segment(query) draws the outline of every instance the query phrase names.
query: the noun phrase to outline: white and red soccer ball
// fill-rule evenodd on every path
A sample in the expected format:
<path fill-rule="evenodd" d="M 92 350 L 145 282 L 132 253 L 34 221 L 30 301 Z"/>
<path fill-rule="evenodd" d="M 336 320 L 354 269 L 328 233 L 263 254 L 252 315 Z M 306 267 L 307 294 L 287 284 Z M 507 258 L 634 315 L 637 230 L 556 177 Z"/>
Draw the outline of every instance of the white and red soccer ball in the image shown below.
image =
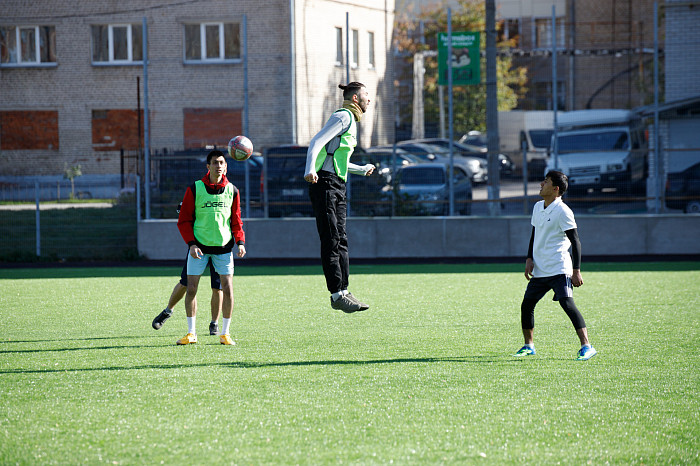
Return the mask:
<path fill-rule="evenodd" d="M 240 135 L 231 139 L 228 144 L 228 152 L 231 157 L 237 161 L 244 161 L 248 159 L 252 155 L 253 151 L 253 145 L 249 138 Z"/>

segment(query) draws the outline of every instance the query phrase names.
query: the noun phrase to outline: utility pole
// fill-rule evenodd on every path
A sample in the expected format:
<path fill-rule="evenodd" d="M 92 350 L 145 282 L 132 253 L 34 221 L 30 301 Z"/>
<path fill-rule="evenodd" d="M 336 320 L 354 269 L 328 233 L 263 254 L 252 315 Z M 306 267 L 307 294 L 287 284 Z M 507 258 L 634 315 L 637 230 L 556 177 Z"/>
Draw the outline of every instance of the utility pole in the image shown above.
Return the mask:
<path fill-rule="evenodd" d="M 500 184 L 500 168 L 498 159 L 499 143 L 497 103 L 497 79 L 496 46 L 495 0 L 485 0 L 486 14 L 486 88 L 487 92 L 486 103 L 487 128 L 488 136 L 487 146 L 488 150 L 488 198 L 494 202 L 489 202 L 489 212 L 491 216 L 500 216 L 500 210 Z"/>

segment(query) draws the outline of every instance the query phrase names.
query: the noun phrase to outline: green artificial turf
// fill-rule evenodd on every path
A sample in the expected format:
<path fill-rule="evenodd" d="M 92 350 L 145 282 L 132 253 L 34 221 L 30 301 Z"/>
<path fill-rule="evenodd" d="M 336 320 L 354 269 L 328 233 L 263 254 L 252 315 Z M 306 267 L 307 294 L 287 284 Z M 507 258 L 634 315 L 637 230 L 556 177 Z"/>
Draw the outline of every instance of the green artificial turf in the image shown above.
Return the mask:
<path fill-rule="evenodd" d="M 583 270 L 584 286 L 574 292 L 576 301 L 588 325 L 591 341 L 600 354 L 586 362 L 574 361 L 579 345 L 569 319 L 549 295 L 536 307 L 535 356 L 518 359 L 511 356 L 522 344 L 519 306 L 526 284 L 521 265 L 485 265 L 353 266 L 350 289 L 372 309 L 349 316 L 330 308 L 320 267 L 276 268 L 241 265 L 233 279 L 236 303 L 231 333 L 238 346 L 226 347 L 208 334 L 209 302 L 208 278 L 199 291 L 198 344 L 180 347 L 173 343 L 187 332 L 183 302 L 159 332 L 151 329 L 151 320 L 163 308 L 180 272 L 178 268 L 58 269 L 4 269 L 0 274 L 0 464 L 392 464 L 551 464 L 605 464 L 698 463 L 700 459 L 700 264 L 587 264 Z"/>

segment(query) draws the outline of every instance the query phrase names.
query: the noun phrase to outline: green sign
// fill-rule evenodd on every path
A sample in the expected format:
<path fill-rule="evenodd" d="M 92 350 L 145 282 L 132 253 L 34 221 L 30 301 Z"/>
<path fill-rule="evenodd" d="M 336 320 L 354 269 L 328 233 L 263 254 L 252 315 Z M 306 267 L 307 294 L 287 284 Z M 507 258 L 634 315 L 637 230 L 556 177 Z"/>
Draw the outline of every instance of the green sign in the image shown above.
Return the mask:
<path fill-rule="evenodd" d="M 452 81 L 453 85 L 467 85 L 480 83 L 480 32 L 453 32 L 451 36 L 452 44 L 452 56 L 451 60 L 452 70 Z M 448 33 L 438 33 L 438 70 L 439 74 L 438 85 L 448 85 Z"/>

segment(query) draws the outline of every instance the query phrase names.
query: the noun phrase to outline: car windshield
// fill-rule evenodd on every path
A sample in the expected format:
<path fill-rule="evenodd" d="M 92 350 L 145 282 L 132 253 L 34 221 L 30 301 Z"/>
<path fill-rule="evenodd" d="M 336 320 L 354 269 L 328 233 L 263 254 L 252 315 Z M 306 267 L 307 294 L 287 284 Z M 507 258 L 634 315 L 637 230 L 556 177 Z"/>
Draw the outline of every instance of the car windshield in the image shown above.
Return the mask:
<path fill-rule="evenodd" d="M 546 149 L 550 146 L 553 130 L 532 130 L 528 133 L 530 134 L 530 138 L 534 147 Z"/>
<path fill-rule="evenodd" d="M 417 157 L 423 161 L 429 161 L 432 159 L 430 150 L 426 147 L 412 144 L 402 144 L 400 147 L 404 150 L 412 154 Z"/>
<path fill-rule="evenodd" d="M 470 136 L 459 142 L 461 142 L 465 144 L 473 145 L 474 146 L 487 147 L 487 143 L 488 143 L 486 135 L 473 135 L 475 136 Z"/>
<path fill-rule="evenodd" d="M 605 151 L 625 150 L 629 149 L 629 141 L 627 133 L 621 129 L 617 131 L 612 131 L 592 133 L 565 135 L 558 137 L 559 153 L 576 152 Z"/>
<path fill-rule="evenodd" d="M 439 167 L 421 167 L 421 169 L 406 169 L 402 170 L 400 178 L 400 183 L 406 185 L 445 184 L 445 174 L 443 169 Z"/>

